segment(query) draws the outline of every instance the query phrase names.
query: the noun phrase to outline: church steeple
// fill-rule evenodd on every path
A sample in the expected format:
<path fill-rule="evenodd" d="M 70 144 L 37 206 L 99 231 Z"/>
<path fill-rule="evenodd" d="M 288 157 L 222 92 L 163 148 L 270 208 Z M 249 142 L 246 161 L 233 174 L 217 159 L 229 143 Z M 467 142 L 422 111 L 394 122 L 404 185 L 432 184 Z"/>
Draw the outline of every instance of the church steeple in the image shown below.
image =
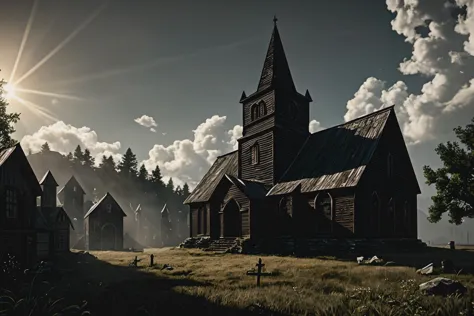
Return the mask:
<path fill-rule="evenodd" d="M 287 90 L 296 91 L 294 83 L 291 74 L 288 62 L 285 53 L 277 25 L 277 18 L 273 17 L 274 25 L 273 31 L 267 52 L 260 78 L 257 91 L 261 91 L 271 87 L 275 89 L 278 88 Z"/>

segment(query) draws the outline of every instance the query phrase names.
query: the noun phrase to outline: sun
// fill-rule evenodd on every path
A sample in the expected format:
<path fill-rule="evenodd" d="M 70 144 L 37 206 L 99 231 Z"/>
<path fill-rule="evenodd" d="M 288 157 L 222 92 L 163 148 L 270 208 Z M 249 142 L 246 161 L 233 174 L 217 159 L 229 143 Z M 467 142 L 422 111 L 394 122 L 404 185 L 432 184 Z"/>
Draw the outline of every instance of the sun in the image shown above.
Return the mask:
<path fill-rule="evenodd" d="M 3 86 L 4 94 L 5 99 L 10 99 L 10 100 L 14 98 L 15 96 L 15 91 L 16 91 L 15 87 L 11 84 L 8 83 Z"/>

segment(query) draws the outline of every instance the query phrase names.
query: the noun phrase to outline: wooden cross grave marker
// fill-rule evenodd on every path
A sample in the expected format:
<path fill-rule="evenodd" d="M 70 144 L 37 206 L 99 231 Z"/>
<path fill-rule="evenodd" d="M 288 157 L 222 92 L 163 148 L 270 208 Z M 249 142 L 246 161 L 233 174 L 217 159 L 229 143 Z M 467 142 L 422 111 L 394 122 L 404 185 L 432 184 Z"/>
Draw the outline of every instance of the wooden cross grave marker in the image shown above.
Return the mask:
<path fill-rule="evenodd" d="M 256 263 L 257 268 L 257 272 L 253 271 L 254 270 L 247 271 L 247 275 L 256 276 L 257 276 L 257 286 L 260 286 L 260 282 L 261 276 L 271 276 L 272 274 L 273 273 L 268 273 L 262 272 L 262 268 L 266 265 L 262 263 L 262 259 L 260 257 L 259 260 L 257 264 Z"/>

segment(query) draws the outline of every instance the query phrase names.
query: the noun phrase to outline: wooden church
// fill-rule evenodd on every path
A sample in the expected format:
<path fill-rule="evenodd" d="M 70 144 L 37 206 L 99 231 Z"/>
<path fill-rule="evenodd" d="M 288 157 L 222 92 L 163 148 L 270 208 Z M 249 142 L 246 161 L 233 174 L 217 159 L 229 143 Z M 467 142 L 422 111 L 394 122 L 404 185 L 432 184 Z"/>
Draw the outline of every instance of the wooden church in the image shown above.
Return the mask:
<path fill-rule="evenodd" d="M 288 236 L 314 238 L 342 237 L 347 238 L 417 238 L 417 195 L 421 193 L 393 106 L 310 135 L 309 128 L 311 96 L 308 91 L 303 95 L 297 91 L 291 74 L 275 19 L 275 24 L 256 92 L 248 96 L 244 92 L 241 97 L 243 124 L 243 135 L 238 141 L 238 150 L 218 157 L 214 163 L 184 203 L 190 205 L 190 237 L 208 236 L 214 239 L 225 237 L 246 237 L 256 240 L 269 237 Z"/>

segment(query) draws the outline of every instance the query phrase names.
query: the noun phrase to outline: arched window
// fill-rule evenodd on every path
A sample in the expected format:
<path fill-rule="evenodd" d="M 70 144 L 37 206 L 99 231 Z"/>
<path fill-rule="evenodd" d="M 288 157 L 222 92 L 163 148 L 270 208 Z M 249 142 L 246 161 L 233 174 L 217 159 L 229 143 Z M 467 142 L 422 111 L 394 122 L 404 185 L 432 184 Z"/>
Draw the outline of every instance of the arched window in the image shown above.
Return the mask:
<path fill-rule="evenodd" d="M 253 165 L 255 165 L 259 163 L 259 147 L 258 143 L 255 143 L 251 148 L 251 161 Z"/>
<path fill-rule="evenodd" d="M 404 204 L 404 218 L 405 232 L 409 232 L 410 230 L 411 223 L 410 219 L 411 215 L 411 210 L 409 201 L 405 201 Z"/>
<path fill-rule="evenodd" d="M 315 201 L 315 209 L 317 212 L 321 212 L 323 215 L 332 220 L 332 199 L 330 194 L 325 192 L 324 193 L 320 193 L 316 196 Z"/>
<path fill-rule="evenodd" d="M 393 157 L 391 153 L 389 153 L 387 157 L 387 174 L 389 178 L 391 178 L 393 177 L 394 165 Z"/>
<path fill-rule="evenodd" d="M 260 117 L 260 113 L 258 104 L 253 104 L 251 107 L 251 119 L 252 121 L 258 119 Z"/>
<path fill-rule="evenodd" d="M 261 117 L 267 114 L 267 110 L 266 105 L 264 101 L 262 101 L 258 104 L 259 110 L 259 117 Z"/>

